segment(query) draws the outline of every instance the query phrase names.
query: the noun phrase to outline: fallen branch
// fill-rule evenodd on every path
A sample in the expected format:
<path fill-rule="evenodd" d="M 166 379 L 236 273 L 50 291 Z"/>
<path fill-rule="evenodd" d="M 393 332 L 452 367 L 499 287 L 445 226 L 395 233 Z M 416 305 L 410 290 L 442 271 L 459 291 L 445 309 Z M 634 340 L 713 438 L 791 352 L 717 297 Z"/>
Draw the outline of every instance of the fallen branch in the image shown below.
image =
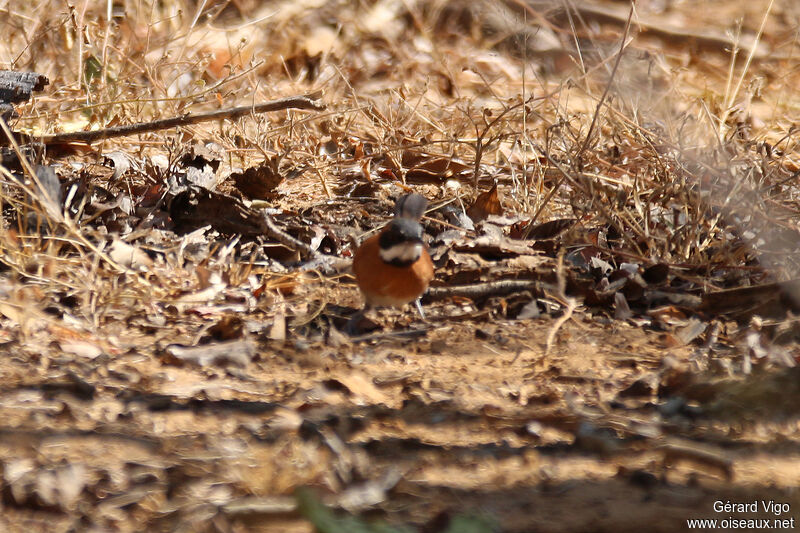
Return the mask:
<path fill-rule="evenodd" d="M 775 54 L 757 38 L 750 36 L 742 36 L 737 40 L 727 33 L 722 31 L 676 24 L 666 16 L 637 14 L 635 22 L 640 33 L 656 36 L 670 43 L 679 45 L 687 43 L 717 53 L 729 54 L 731 50 L 737 48 L 742 49 L 755 59 L 773 61 L 790 59 L 782 55 Z M 625 25 L 628 18 L 628 7 L 610 2 L 595 3 L 581 2 L 571 2 L 568 9 L 586 23 L 592 22 Z M 524 9 L 533 20 L 545 20 L 548 26 L 552 26 L 552 21 L 557 22 L 566 19 L 566 9 L 551 10 L 555 3 L 548 0 L 544 1 L 506 0 L 505 4 L 513 9 Z"/>
<path fill-rule="evenodd" d="M 254 105 L 242 106 L 201 113 L 193 114 L 141 123 L 118 126 L 97 130 L 59 133 L 35 137 L 22 135 L 21 142 L 38 142 L 46 145 L 76 142 L 91 143 L 100 140 L 168 129 L 221 119 L 234 119 L 251 114 L 257 114 L 288 109 L 321 110 L 325 109 L 325 105 L 306 96 L 291 96 Z"/>
<path fill-rule="evenodd" d="M 478 284 L 443 287 L 431 287 L 426 294 L 426 299 L 439 300 L 451 297 L 482 298 L 504 295 L 526 290 L 541 290 L 542 282 L 537 280 L 499 280 Z"/>
<path fill-rule="evenodd" d="M 262 209 L 261 213 L 264 230 L 264 234 L 268 237 L 296 252 L 305 258 L 314 258 L 321 254 L 307 244 L 290 235 L 276 225 L 271 216 Z"/>
<path fill-rule="evenodd" d="M 305 261 L 302 265 L 302 270 L 318 270 L 327 274 L 339 273 L 348 270 L 351 264 L 351 260 L 345 259 L 320 252 L 304 242 L 292 236 L 278 226 L 270 215 L 265 210 L 260 211 L 263 234 L 274 241 L 297 253 Z"/>

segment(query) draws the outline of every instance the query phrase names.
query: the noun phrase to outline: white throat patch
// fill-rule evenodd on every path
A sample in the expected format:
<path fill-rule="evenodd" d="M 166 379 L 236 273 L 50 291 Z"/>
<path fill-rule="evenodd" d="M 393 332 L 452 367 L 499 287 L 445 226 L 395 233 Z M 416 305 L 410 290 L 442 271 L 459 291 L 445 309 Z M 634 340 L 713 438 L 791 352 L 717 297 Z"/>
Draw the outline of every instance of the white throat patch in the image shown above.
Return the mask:
<path fill-rule="evenodd" d="M 414 262 L 421 257 L 423 246 L 420 242 L 403 242 L 386 249 L 380 249 L 380 256 L 382 260 L 388 263 L 393 261 L 408 262 Z"/>

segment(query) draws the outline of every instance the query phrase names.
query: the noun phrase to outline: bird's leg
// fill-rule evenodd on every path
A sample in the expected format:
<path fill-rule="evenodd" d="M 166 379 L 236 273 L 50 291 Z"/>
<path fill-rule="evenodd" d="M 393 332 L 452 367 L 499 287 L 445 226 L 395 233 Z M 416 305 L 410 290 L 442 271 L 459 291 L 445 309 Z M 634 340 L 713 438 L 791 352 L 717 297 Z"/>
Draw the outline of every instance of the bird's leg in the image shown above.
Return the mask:
<path fill-rule="evenodd" d="M 359 325 L 362 320 L 367 312 L 372 308 L 369 304 L 365 304 L 363 308 L 354 314 L 348 321 L 346 325 L 344 330 L 347 335 L 353 336 L 357 335 L 362 332 L 359 330 Z"/>
<path fill-rule="evenodd" d="M 415 304 L 423 321 L 426 319 L 421 303 L 421 297 L 415 300 Z"/>

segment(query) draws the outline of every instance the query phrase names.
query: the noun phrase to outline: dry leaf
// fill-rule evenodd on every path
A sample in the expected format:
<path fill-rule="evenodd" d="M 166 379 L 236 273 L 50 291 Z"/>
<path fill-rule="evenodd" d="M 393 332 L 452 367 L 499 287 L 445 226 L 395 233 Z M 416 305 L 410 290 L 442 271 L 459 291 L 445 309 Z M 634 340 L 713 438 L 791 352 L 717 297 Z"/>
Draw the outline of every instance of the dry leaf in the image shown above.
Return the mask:
<path fill-rule="evenodd" d="M 108 252 L 109 257 L 118 264 L 136 270 L 145 270 L 153 265 L 153 261 L 146 252 L 121 240 L 116 238 L 111 245 Z"/>
<path fill-rule="evenodd" d="M 490 215 L 495 215 L 502 216 L 503 212 L 499 198 L 497 185 L 496 182 L 489 191 L 479 194 L 475 201 L 467 210 L 467 214 L 472 220 L 476 224 L 481 221 L 485 220 Z"/>
<path fill-rule="evenodd" d="M 283 180 L 278 168 L 280 159 L 275 155 L 257 166 L 251 167 L 240 173 L 232 173 L 230 177 L 235 183 L 237 189 L 245 196 L 250 199 L 265 200 L 271 199 L 275 197 L 275 190 Z"/>

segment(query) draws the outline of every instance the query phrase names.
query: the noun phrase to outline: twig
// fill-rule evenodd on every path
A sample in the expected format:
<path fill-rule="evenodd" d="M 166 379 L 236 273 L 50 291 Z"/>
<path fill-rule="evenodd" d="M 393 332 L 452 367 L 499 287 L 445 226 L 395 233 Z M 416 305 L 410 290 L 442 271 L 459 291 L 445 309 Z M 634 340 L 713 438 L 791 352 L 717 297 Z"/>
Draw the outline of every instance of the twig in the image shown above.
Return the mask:
<path fill-rule="evenodd" d="M 756 54 L 757 48 L 764 30 L 768 18 L 771 12 L 775 0 L 771 0 L 765 12 L 755 38 L 755 43 L 751 48 L 747 58 L 740 77 L 733 92 L 726 95 L 727 99 L 725 105 L 722 116 L 720 119 L 720 133 L 725 128 L 725 124 L 733 108 L 733 103 L 740 91 L 749 68 Z"/>
<path fill-rule="evenodd" d="M 562 316 L 558 318 L 548 333 L 546 343 L 545 354 L 549 353 L 555 340 L 555 336 L 564 323 L 570 319 L 577 305 L 576 298 L 565 296 L 566 282 L 566 277 L 564 271 L 564 254 L 563 250 L 558 256 L 556 271 L 557 277 L 557 292 L 556 297 L 566 303 L 566 308 Z"/>
<path fill-rule="evenodd" d="M 665 16 L 650 16 L 638 14 L 636 23 L 640 33 L 658 37 L 672 43 L 681 44 L 690 43 L 703 49 L 718 53 L 728 54 L 735 47 L 742 48 L 759 60 L 783 61 L 789 59 L 785 56 L 775 54 L 761 45 L 758 39 L 749 38 L 744 42 L 738 43 L 727 34 L 713 29 L 705 28 L 699 29 L 684 25 L 675 24 Z M 584 22 L 584 26 L 590 22 L 600 23 L 625 24 L 627 17 L 625 6 L 615 2 L 570 2 L 569 13 L 575 12 Z M 525 2 L 521 0 L 507 0 L 507 4 L 521 7 L 529 13 L 539 17 L 554 5 L 552 0 Z M 552 21 L 563 18 L 557 11 L 548 23 L 550 28 L 555 27 Z"/>
<path fill-rule="evenodd" d="M 261 228 L 267 237 L 296 252 L 306 261 L 300 266 L 304 270 L 320 270 L 324 273 L 337 273 L 345 271 L 349 269 L 352 261 L 320 252 L 316 250 L 304 242 L 292 236 L 277 226 L 272 218 L 263 208 L 260 212 L 262 217 L 261 222 Z"/>
<path fill-rule="evenodd" d="M 563 324 L 567 322 L 571 318 L 573 313 L 577 306 L 576 300 L 571 297 L 566 299 L 567 306 L 562 316 L 558 318 L 548 333 L 546 343 L 545 354 L 548 354 L 553 344 L 557 333 Z"/>
<path fill-rule="evenodd" d="M 264 230 L 265 235 L 271 238 L 290 249 L 299 253 L 306 258 L 314 258 L 320 254 L 310 246 L 285 232 L 276 225 L 271 216 L 263 210 L 261 212 Z"/>
<path fill-rule="evenodd" d="M 450 297 L 482 298 L 499 295 L 503 295 L 526 290 L 541 290 L 542 286 L 542 282 L 537 280 L 500 280 L 477 284 L 443 287 L 431 287 L 426 294 L 426 298 L 434 300 L 438 300 Z"/>
<path fill-rule="evenodd" d="M 542 149 L 537 143 L 530 141 L 531 145 L 543 155 L 548 161 L 562 176 L 553 189 L 557 189 L 565 180 L 576 189 L 583 193 L 586 197 L 594 199 L 594 194 L 579 180 L 569 174 L 560 163 L 553 158 L 550 154 Z M 613 226 L 626 241 L 636 250 L 642 255 L 639 245 L 620 224 L 616 221 L 607 207 L 601 202 L 594 202 L 592 206 L 599 210 L 608 223 Z M 542 203 L 534 214 L 531 220 L 531 225 L 535 222 L 539 214 L 543 209 L 546 204 Z M 629 230 L 634 232 L 639 239 L 646 240 L 643 234 L 634 227 Z M 552 198 L 553 194 L 548 194 L 544 201 L 548 201 Z"/>
<path fill-rule="evenodd" d="M 234 119 L 251 114 L 255 114 L 289 109 L 324 110 L 326 105 L 305 96 L 291 96 L 254 105 L 243 106 L 158 120 L 114 127 L 91 131 L 60 133 L 42 136 L 37 139 L 29 136 L 27 140 L 36 140 L 44 144 L 57 144 L 75 142 L 91 143 L 100 140 L 116 137 L 126 136 L 167 129 L 220 119 Z"/>
<path fill-rule="evenodd" d="M 524 100 L 506 108 L 496 117 L 490 122 L 485 121 L 486 128 L 480 133 L 477 124 L 474 124 L 476 132 L 475 153 L 475 160 L 473 168 L 473 182 L 474 192 L 477 197 L 478 186 L 480 175 L 480 166 L 483 154 L 486 148 L 495 141 L 503 137 L 505 134 L 497 134 L 489 139 L 487 142 L 484 142 L 484 138 L 494 126 L 510 112 L 518 108 L 523 107 L 533 100 L 533 94 L 528 101 Z"/>
<path fill-rule="evenodd" d="M 609 81 L 605 88 L 600 100 L 597 105 L 594 115 L 585 139 L 578 154 L 579 159 L 588 147 L 601 110 L 604 104 L 615 78 L 616 73 L 619 67 L 624 50 L 625 50 L 626 40 L 629 34 L 632 17 L 633 16 L 635 3 L 632 2 L 620 44 L 620 48 L 610 75 Z"/>

